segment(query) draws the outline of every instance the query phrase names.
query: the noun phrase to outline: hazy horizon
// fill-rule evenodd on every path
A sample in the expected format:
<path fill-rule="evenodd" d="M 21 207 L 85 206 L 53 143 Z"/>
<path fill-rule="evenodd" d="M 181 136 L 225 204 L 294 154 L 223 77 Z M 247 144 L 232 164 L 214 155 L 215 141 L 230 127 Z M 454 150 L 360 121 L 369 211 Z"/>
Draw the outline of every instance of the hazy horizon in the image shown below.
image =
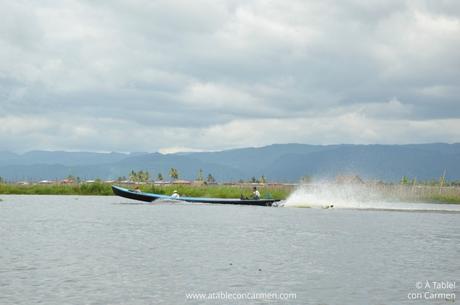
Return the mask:
<path fill-rule="evenodd" d="M 155 153 L 166 154 L 188 153 L 201 152 L 217 152 L 242 149 L 261 148 L 277 145 L 299 145 L 322 146 L 338 146 L 342 145 L 346 146 L 350 145 L 357 146 L 394 146 L 417 145 L 427 145 L 436 144 L 455 145 L 460 144 L 460 142 L 451 142 L 453 143 L 444 142 L 413 143 L 389 144 L 372 143 L 370 144 L 358 143 L 354 144 L 348 143 L 317 144 L 305 143 L 293 143 L 274 143 L 265 145 L 257 146 L 252 146 L 230 147 L 225 149 L 215 150 L 194 149 L 192 150 L 181 150 L 180 151 L 181 147 L 173 147 L 165 149 L 160 149 L 156 151 L 113 151 L 69 150 L 61 150 L 39 149 L 34 149 L 22 151 L 0 150 L 0 152 L 6 152 L 15 154 L 20 155 L 32 152 L 57 152 L 80 153 L 101 153 L 108 154 L 112 153 L 129 154 Z"/>

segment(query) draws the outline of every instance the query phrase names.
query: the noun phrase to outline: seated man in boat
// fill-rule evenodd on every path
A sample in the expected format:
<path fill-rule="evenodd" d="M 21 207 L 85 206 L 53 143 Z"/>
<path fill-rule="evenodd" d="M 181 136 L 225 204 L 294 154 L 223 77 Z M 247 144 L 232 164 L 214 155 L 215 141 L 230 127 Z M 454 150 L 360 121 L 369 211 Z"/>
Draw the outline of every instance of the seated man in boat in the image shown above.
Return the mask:
<path fill-rule="evenodd" d="M 178 190 L 174 190 L 173 194 L 170 196 L 173 198 L 179 198 L 180 196 L 178 192 L 176 191 Z"/>
<path fill-rule="evenodd" d="M 260 194 L 258 190 L 257 191 L 257 187 L 253 187 L 253 191 L 252 196 L 253 199 L 258 200 L 260 199 Z"/>

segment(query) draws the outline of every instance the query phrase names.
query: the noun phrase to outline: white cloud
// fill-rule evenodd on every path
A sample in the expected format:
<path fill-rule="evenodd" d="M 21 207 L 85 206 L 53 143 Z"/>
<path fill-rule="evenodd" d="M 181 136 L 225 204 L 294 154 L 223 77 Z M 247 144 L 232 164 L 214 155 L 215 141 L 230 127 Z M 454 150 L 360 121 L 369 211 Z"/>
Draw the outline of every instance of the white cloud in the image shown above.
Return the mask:
<path fill-rule="evenodd" d="M 420 95 L 434 98 L 452 97 L 453 98 L 460 96 L 460 87 L 445 85 L 431 85 L 426 87 L 418 88 L 416 92 Z"/>
<path fill-rule="evenodd" d="M 460 141 L 460 105 L 458 95 L 460 84 L 460 8 L 456 2 L 394 1 L 271 1 L 206 0 L 189 2 L 175 1 L 118 0 L 104 3 L 91 1 L 38 1 L 31 3 L 0 1 L 0 8 L 4 14 L 0 28 L 0 128 L 1 149 L 20 150 L 34 149 L 111 150 L 158 150 L 173 151 L 177 149 L 209 150 L 283 142 L 330 143 L 388 143 Z"/>
<path fill-rule="evenodd" d="M 204 150 L 193 148 L 181 146 L 170 146 L 172 147 L 167 147 L 161 148 L 157 151 L 160 153 L 165 154 L 173 154 L 183 152 L 203 152 Z"/>

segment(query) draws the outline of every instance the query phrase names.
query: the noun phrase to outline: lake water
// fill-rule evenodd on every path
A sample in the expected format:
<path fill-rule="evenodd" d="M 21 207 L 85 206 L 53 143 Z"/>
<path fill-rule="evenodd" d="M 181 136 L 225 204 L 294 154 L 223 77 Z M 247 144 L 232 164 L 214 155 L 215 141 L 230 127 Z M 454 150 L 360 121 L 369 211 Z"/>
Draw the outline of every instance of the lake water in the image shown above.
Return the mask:
<path fill-rule="evenodd" d="M 136 204 L 132 201 L 117 197 L 48 196 L 0 196 L 0 232 L 1 236 L 0 259 L 0 304 L 274 304 L 453 304 L 445 299 L 447 294 L 460 298 L 460 210 L 458 206 L 411 205 L 417 210 L 429 207 L 433 211 L 387 211 L 380 210 L 279 208 L 165 203 L 159 204 Z M 192 300 L 194 294 L 212 294 L 213 300 Z M 454 284 L 449 288 L 433 287 L 433 281 Z M 429 297 L 425 292 L 438 293 L 435 299 Z"/>

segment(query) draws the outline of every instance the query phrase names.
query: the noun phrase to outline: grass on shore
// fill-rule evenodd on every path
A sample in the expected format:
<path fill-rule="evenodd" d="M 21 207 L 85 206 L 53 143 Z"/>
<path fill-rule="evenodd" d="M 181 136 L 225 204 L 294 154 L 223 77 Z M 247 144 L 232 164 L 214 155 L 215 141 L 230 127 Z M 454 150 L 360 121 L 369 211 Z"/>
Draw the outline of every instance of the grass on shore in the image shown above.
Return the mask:
<path fill-rule="evenodd" d="M 0 194 L 32 195 L 114 195 L 111 189 L 111 185 L 97 182 L 95 183 L 69 184 L 52 184 L 42 185 L 37 184 L 27 185 L 5 184 L 0 184 Z"/>
<path fill-rule="evenodd" d="M 43 195 L 113 195 L 111 184 L 97 182 L 92 183 L 72 184 L 27 185 L 5 184 L 0 184 L 0 194 Z M 175 189 L 182 195 L 180 196 L 200 197 L 231 198 L 238 198 L 242 195 L 249 197 L 253 190 L 248 186 L 240 186 L 204 185 L 200 186 L 180 185 L 174 185 L 156 186 L 152 184 L 139 185 L 141 191 L 153 193 L 171 195 Z M 278 187 L 259 187 L 262 198 L 285 199 L 293 189 L 290 187 L 280 186 Z M 132 184 L 124 187 L 129 188 L 133 188 Z"/>
<path fill-rule="evenodd" d="M 432 200 L 435 202 L 441 203 L 452 204 L 460 204 L 460 196 L 451 195 L 447 194 L 448 195 L 441 194 L 436 195 L 432 196 Z"/>
<path fill-rule="evenodd" d="M 250 197 L 252 193 L 252 188 L 249 186 L 241 186 L 237 185 L 233 186 L 215 185 L 189 186 L 191 185 L 168 185 L 164 186 L 146 185 L 140 189 L 146 192 L 170 195 L 176 189 L 181 196 L 200 197 L 225 198 L 238 198 L 242 195 L 246 197 Z M 286 199 L 292 191 L 292 187 L 286 186 L 263 186 L 258 188 L 262 198 L 273 199 Z"/>
<path fill-rule="evenodd" d="M 408 186 L 387 184 L 382 186 L 365 185 L 361 186 L 366 192 L 381 194 L 381 198 L 388 198 L 405 202 L 424 202 L 443 203 L 460 204 L 460 187 L 443 187 L 443 188 L 431 186 Z M 38 184 L 26 185 L 8 184 L 0 183 L 0 194 L 35 195 L 103 195 L 101 196 L 113 195 L 111 184 L 107 184 L 102 182 L 96 182 L 92 183 L 70 184 L 54 184 L 42 185 Z M 139 185 L 141 191 L 145 192 L 170 195 L 176 189 L 181 196 L 200 197 L 229 198 L 239 198 L 242 195 L 250 198 L 252 191 L 251 186 L 247 185 L 179 185 L 168 185 L 160 186 L 151 184 Z M 259 189 L 262 198 L 285 199 L 293 192 L 294 188 L 291 186 L 278 185 L 280 186 L 261 186 Z M 135 188 L 131 185 L 125 185 L 126 188 Z"/>
<path fill-rule="evenodd" d="M 460 187 L 454 186 L 445 187 L 425 185 L 391 185 L 387 185 L 370 187 L 371 191 L 381 194 L 383 198 L 392 198 L 404 202 L 426 202 L 439 203 L 460 204 Z"/>

